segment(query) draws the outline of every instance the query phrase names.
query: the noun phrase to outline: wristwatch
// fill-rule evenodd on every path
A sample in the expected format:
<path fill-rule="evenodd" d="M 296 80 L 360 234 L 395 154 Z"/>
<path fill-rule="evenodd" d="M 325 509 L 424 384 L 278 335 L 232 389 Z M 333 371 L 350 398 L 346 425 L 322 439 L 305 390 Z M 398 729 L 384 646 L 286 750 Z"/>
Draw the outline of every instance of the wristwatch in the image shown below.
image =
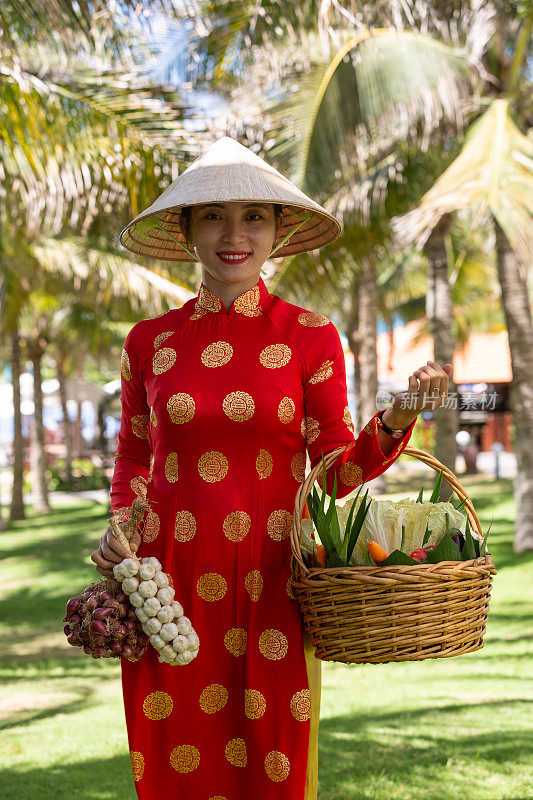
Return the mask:
<path fill-rule="evenodd" d="M 408 429 L 409 426 L 405 428 L 394 429 L 389 427 L 383 420 L 383 416 L 386 409 L 383 409 L 378 415 L 379 425 L 384 431 L 386 433 L 392 437 L 392 438 L 399 439 L 403 437 Z"/>

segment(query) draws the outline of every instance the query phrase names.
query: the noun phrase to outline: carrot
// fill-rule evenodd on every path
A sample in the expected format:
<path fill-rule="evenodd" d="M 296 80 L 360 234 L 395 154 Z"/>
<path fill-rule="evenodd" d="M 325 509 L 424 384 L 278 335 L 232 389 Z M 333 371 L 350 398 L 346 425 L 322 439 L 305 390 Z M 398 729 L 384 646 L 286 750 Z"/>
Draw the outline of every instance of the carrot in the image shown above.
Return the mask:
<path fill-rule="evenodd" d="M 327 563 L 325 548 L 322 544 L 316 544 L 316 557 L 318 562 L 321 567 L 326 567 Z"/>
<path fill-rule="evenodd" d="M 369 554 L 373 559 L 376 563 L 380 563 L 388 557 L 389 553 L 376 542 L 370 539 L 367 544 Z"/>

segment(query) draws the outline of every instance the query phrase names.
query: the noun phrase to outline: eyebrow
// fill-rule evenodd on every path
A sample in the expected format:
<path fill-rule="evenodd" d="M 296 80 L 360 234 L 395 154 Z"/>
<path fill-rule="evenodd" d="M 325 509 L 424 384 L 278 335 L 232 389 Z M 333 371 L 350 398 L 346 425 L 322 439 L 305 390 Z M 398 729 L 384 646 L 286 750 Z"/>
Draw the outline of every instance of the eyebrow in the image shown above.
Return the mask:
<path fill-rule="evenodd" d="M 266 210 L 269 204 L 259 203 L 248 203 L 243 205 L 244 208 L 258 207 Z M 209 203 L 202 205 L 203 208 L 212 207 L 220 208 L 224 208 L 224 205 L 220 203 Z"/>

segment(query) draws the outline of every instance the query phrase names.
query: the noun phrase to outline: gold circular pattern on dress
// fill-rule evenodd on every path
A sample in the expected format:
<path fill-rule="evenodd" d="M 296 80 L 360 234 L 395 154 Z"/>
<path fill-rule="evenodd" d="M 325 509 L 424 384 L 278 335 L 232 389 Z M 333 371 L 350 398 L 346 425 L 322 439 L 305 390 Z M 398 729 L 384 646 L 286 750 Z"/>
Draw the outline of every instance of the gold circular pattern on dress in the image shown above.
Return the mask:
<path fill-rule="evenodd" d="M 167 402 L 167 408 L 171 421 L 176 424 L 182 424 L 188 422 L 194 417 L 195 411 L 195 402 L 192 396 L 186 393 L 178 393 L 171 396 Z"/>
<path fill-rule="evenodd" d="M 150 412 L 150 423 L 153 427 L 157 427 L 158 421 L 153 407 L 151 407 Z"/>
<path fill-rule="evenodd" d="M 143 776 L 145 766 L 145 762 L 144 757 L 141 752 L 135 751 L 130 751 L 130 758 L 133 780 L 136 782 L 141 780 Z"/>
<path fill-rule="evenodd" d="M 224 645 L 229 652 L 236 657 L 243 655 L 246 651 L 247 643 L 247 631 L 242 628 L 231 628 L 226 632 L 224 639 Z"/>
<path fill-rule="evenodd" d="M 116 522 L 119 523 L 127 521 L 130 519 L 131 512 L 131 508 L 127 507 L 123 507 L 113 511 L 113 516 Z"/>
<path fill-rule="evenodd" d="M 267 629 L 259 636 L 259 650 L 264 657 L 270 660 L 281 660 L 286 656 L 288 649 L 288 641 L 284 634 L 280 631 L 276 629 Z"/>
<path fill-rule="evenodd" d="M 247 758 L 246 745 L 244 739 L 240 738 L 233 738 L 227 744 L 225 750 L 225 755 L 228 762 L 234 766 L 241 767 L 245 767 L 247 763 Z"/>
<path fill-rule="evenodd" d="M 361 485 L 363 481 L 362 471 L 361 467 L 351 462 L 346 462 L 340 467 L 339 476 L 342 482 L 347 486 L 351 486 L 353 487 Z"/>
<path fill-rule="evenodd" d="M 219 297 L 213 293 L 202 283 L 198 295 L 198 302 L 202 308 L 208 311 L 215 312 L 215 313 L 220 311 L 222 307 L 222 303 Z"/>
<path fill-rule="evenodd" d="M 206 687 L 202 692 L 199 699 L 199 703 L 202 710 L 208 714 L 213 714 L 225 707 L 228 701 L 228 691 L 222 684 L 214 683 Z"/>
<path fill-rule="evenodd" d="M 305 416 L 302 420 L 300 428 L 301 434 L 305 439 L 307 435 L 307 422 Z"/>
<path fill-rule="evenodd" d="M 127 351 L 123 348 L 121 356 L 121 374 L 124 379 L 128 381 L 131 379 L 131 373 L 129 357 Z"/>
<path fill-rule="evenodd" d="M 228 363 L 232 357 L 233 353 L 233 348 L 228 342 L 222 341 L 217 341 L 207 346 L 201 354 L 201 362 L 207 367 L 219 367 Z"/>
<path fill-rule="evenodd" d="M 254 286 L 248 290 L 243 294 L 235 299 L 233 306 L 235 311 L 249 317 L 253 317 L 260 316 L 262 312 L 260 308 L 260 291 L 258 286 Z"/>
<path fill-rule="evenodd" d="M 194 312 L 189 319 L 192 320 L 196 320 L 200 319 L 208 313 L 207 309 L 202 308 L 197 302 L 195 305 Z"/>
<path fill-rule="evenodd" d="M 251 395 L 242 391 L 235 391 L 228 394 L 223 401 L 223 408 L 224 412 L 231 420 L 239 422 L 249 420 L 253 416 L 255 409 L 254 401 Z"/>
<path fill-rule="evenodd" d="M 299 452 L 292 457 L 291 462 L 291 472 L 296 481 L 300 483 L 304 481 L 305 475 L 306 457 L 305 453 Z"/>
<path fill-rule="evenodd" d="M 218 796 L 214 796 L 210 798 L 208 799 L 210 800 L 227 800 L 227 798 L 223 796 L 217 795 Z"/>
<path fill-rule="evenodd" d="M 251 689 L 245 689 L 245 715 L 250 719 L 257 719 L 263 716 L 266 710 L 266 701 L 264 696 L 260 691 Z"/>
<path fill-rule="evenodd" d="M 378 424 L 377 417 L 373 417 L 365 426 L 363 429 L 365 432 L 372 436 L 377 433 L 378 429 Z"/>
<path fill-rule="evenodd" d="M 309 379 L 309 383 L 314 384 L 322 382 L 333 376 L 333 361 L 327 359 L 319 368 Z"/>
<path fill-rule="evenodd" d="M 162 348 L 155 353 L 152 363 L 154 375 L 158 375 L 168 371 L 174 364 L 178 355 L 175 350 L 171 348 Z"/>
<path fill-rule="evenodd" d="M 317 313 L 309 312 L 304 312 L 298 316 L 298 322 L 306 327 L 318 327 L 327 325 L 331 321 L 323 315 Z"/>
<path fill-rule="evenodd" d="M 199 766 L 200 760 L 200 752 L 194 745 L 180 745 L 172 750 L 170 757 L 170 764 L 178 773 L 186 773 L 194 771 Z"/>
<path fill-rule="evenodd" d="M 143 703 L 143 713 L 151 720 L 159 720 L 167 718 L 172 713 L 173 707 L 173 701 L 170 695 L 165 692 L 157 691 L 147 695 Z"/>
<path fill-rule="evenodd" d="M 170 483 L 175 483 L 178 479 L 178 458 L 176 452 L 172 452 L 167 455 L 164 468 L 166 480 Z"/>
<path fill-rule="evenodd" d="M 311 417 L 307 417 L 306 434 L 307 443 L 310 444 L 316 440 L 320 434 L 319 421 Z"/>
<path fill-rule="evenodd" d="M 286 583 L 286 590 L 288 595 L 290 599 L 295 600 L 297 599 L 293 589 L 292 582 L 292 576 L 289 576 Z"/>
<path fill-rule="evenodd" d="M 343 413 L 343 420 L 351 432 L 354 433 L 354 424 L 351 415 L 350 411 L 349 406 L 346 406 Z"/>
<path fill-rule="evenodd" d="M 267 523 L 267 530 L 269 537 L 276 541 L 280 541 L 289 537 L 293 519 L 293 515 L 289 511 L 282 509 L 273 511 L 269 516 Z"/>
<path fill-rule="evenodd" d="M 209 602 L 217 601 L 223 598 L 227 591 L 227 583 L 223 576 L 217 573 L 206 573 L 197 580 L 196 588 L 199 597 Z"/>
<path fill-rule="evenodd" d="M 174 536 L 177 541 L 185 542 L 193 539 L 196 534 L 196 521 L 194 515 L 187 510 L 177 511 L 175 525 Z"/>
<path fill-rule="evenodd" d="M 290 347 L 282 343 L 275 343 L 264 348 L 259 355 L 259 360 L 262 365 L 270 369 L 282 367 L 289 363 L 292 355 L 292 352 Z"/>
<path fill-rule="evenodd" d="M 201 455 L 198 464 L 198 471 L 201 477 L 207 482 L 212 483 L 222 480 L 226 477 L 228 470 L 228 460 L 220 451 L 207 451 Z"/>
<path fill-rule="evenodd" d="M 149 510 L 146 515 L 142 536 L 143 542 L 153 542 L 157 537 L 160 530 L 160 520 L 158 515 L 153 510 Z"/>
<path fill-rule="evenodd" d="M 146 498 L 147 492 L 147 480 L 141 476 L 137 476 L 132 478 L 130 482 L 130 487 L 138 497 Z"/>
<path fill-rule="evenodd" d="M 223 525 L 224 534 L 230 541 L 239 542 L 243 540 L 249 532 L 251 524 L 251 517 L 244 511 L 239 511 L 229 513 L 224 520 Z"/>
<path fill-rule="evenodd" d="M 281 422 L 285 424 L 292 422 L 294 420 L 295 412 L 295 405 L 293 400 L 289 397 L 283 397 L 278 406 L 278 417 Z"/>
<path fill-rule="evenodd" d="M 167 331 L 162 333 L 155 337 L 153 345 L 154 349 L 158 349 L 164 341 L 174 333 L 174 331 Z"/>
<path fill-rule="evenodd" d="M 148 439 L 149 437 L 148 427 L 149 423 L 149 415 L 136 415 L 131 418 L 131 424 L 132 430 L 135 436 L 142 439 Z"/>
<path fill-rule="evenodd" d="M 256 463 L 255 464 L 258 475 L 261 480 L 267 478 L 271 475 L 273 467 L 273 461 L 272 457 L 268 451 L 260 448 L 259 454 L 256 459 Z"/>
<path fill-rule="evenodd" d="M 148 482 L 151 482 L 153 477 L 153 472 L 154 468 L 155 458 L 154 454 L 152 452 L 150 459 L 150 465 L 148 478 Z"/>
<path fill-rule="evenodd" d="M 253 602 L 257 602 L 260 598 L 263 587 L 263 579 L 260 570 L 252 570 L 245 576 L 245 586 L 250 596 L 250 598 Z"/>
<path fill-rule="evenodd" d="M 280 782 L 284 780 L 288 777 L 290 770 L 290 761 L 286 755 L 279 751 L 272 751 L 267 754 L 264 764 L 267 776 L 274 782 Z"/>
<path fill-rule="evenodd" d="M 291 712 L 294 718 L 299 721 L 305 721 L 311 718 L 311 706 L 310 689 L 305 689 L 295 693 L 291 698 L 290 705 Z"/>

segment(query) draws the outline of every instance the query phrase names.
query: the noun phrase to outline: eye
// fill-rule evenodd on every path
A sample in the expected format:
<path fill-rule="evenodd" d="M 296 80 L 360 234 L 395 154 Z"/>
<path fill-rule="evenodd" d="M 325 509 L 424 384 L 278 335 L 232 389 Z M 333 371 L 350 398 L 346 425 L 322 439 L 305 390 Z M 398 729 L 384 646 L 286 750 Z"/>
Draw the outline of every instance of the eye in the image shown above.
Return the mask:
<path fill-rule="evenodd" d="M 205 216 L 205 218 L 209 218 L 215 216 L 215 217 L 219 215 L 215 213 L 217 212 L 208 212 Z"/>
<path fill-rule="evenodd" d="M 263 219 L 262 215 L 259 214 L 254 212 L 255 213 L 250 214 L 249 217 L 256 217 L 260 220 Z"/>

